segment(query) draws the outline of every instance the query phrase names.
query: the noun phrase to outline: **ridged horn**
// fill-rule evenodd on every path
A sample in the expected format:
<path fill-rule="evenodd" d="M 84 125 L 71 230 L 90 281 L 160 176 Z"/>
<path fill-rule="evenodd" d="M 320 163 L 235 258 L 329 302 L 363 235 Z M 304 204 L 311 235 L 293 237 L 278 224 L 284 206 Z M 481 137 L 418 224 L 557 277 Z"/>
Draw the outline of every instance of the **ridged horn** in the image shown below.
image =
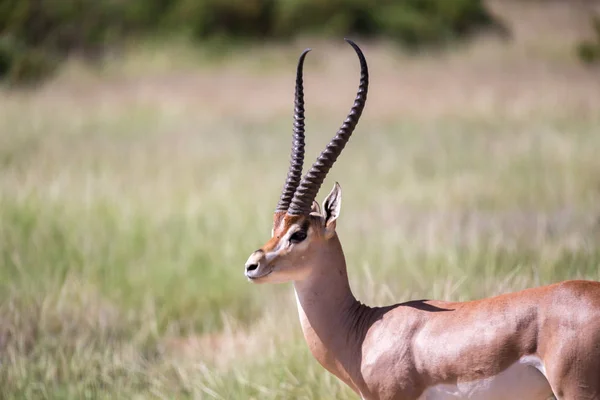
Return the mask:
<path fill-rule="evenodd" d="M 303 67 L 305 56 L 312 49 L 308 48 L 303 51 L 299 59 L 297 69 L 295 93 L 294 106 L 294 118 L 293 135 L 290 164 L 287 176 L 282 192 L 281 196 L 276 208 L 276 212 L 287 211 L 297 188 L 301 181 L 305 147 L 304 99 L 303 88 Z"/>
<path fill-rule="evenodd" d="M 334 137 L 321 154 L 306 175 L 305 175 L 297 189 L 288 210 L 288 214 L 293 215 L 306 215 L 310 213 L 311 206 L 328 172 L 333 165 L 347 143 L 357 124 L 364 108 L 366 102 L 368 90 L 368 69 L 365 57 L 359 47 L 351 40 L 345 39 L 354 49 L 358 56 L 360 62 L 361 72 L 359 87 L 354 103 L 346 119 Z"/>

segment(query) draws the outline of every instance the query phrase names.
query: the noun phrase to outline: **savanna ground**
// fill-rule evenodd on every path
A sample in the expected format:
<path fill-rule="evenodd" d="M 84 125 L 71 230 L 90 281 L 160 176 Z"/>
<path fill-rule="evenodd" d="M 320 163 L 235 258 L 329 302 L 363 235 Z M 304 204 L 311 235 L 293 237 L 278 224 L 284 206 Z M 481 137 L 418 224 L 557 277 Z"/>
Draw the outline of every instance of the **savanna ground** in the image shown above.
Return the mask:
<path fill-rule="evenodd" d="M 339 126 L 350 106 L 358 80 L 358 64 L 350 47 L 342 43 L 325 43 L 309 38 L 292 44 L 238 49 L 218 60 L 183 45 L 140 47 L 98 71 L 74 62 L 61 76 L 36 91 L 0 91 L 0 385 L 2 398 L 84 398 L 351 399 L 353 395 L 313 360 L 302 338 L 291 286 L 251 286 L 242 275 L 247 256 L 268 238 L 272 213 L 284 180 L 289 156 L 295 60 L 304 47 L 314 46 L 305 66 L 309 164 Z M 343 186 L 344 202 L 338 229 L 348 258 L 352 288 L 361 300 L 375 306 L 417 298 L 466 300 L 571 278 L 600 279 L 600 72 L 577 64 L 572 43 L 587 33 L 586 14 L 566 6 L 504 6 L 498 11 L 510 20 L 514 36 L 511 42 L 486 37 L 443 54 L 409 56 L 384 43 L 363 44 L 371 69 L 372 83 L 368 105 L 358 129 L 324 185 L 320 200 L 336 180 Z"/>

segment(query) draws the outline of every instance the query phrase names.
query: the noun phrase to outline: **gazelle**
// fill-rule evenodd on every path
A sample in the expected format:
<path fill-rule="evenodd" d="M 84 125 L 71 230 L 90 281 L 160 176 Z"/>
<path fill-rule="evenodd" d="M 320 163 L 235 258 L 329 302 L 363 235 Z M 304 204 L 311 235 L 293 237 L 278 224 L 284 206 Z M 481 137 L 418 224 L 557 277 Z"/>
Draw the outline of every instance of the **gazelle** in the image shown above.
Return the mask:
<path fill-rule="evenodd" d="M 349 285 L 344 254 L 336 232 L 336 223 L 340 213 L 342 194 L 337 182 L 321 207 L 314 200 L 322 182 L 352 134 L 365 105 L 368 86 L 368 71 L 365 58 L 358 46 L 348 40 L 360 59 L 361 75 L 357 97 L 347 119 L 305 176 L 301 178 L 304 153 L 304 113 L 302 69 L 308 49 L 301 54 L 297 68 L 293 143 L 290 167 L 281 197 L 275 209 L 271 240 L 250 255 L 245 267 L 245 276 L 254 283 L 293 281 L 302 329 L 311 352 L 321 365 L 347 384 L 363 399 L 546 399 L 554 395 L 559 399 L 600 399 L 600 282 L 570 281 L 474 301 L 450 302 L 427 300 L 412 301 L 385 307 L 371 308 L 355 300 Z"/>

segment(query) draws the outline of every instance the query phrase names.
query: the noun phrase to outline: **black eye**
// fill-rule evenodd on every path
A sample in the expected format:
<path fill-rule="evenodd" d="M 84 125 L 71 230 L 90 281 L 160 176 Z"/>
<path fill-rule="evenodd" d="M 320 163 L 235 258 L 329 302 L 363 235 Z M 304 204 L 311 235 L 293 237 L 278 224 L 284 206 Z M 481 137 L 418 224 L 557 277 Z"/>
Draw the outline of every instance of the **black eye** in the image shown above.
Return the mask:
<path fill-rule="evenodd" d="M 301 242 L 306 239 L 307 235 L 307 232 L 303 230 L 299 230 L 292 234 L 290 238 L 290 242 L 294 243 L 298 243 Z"/>

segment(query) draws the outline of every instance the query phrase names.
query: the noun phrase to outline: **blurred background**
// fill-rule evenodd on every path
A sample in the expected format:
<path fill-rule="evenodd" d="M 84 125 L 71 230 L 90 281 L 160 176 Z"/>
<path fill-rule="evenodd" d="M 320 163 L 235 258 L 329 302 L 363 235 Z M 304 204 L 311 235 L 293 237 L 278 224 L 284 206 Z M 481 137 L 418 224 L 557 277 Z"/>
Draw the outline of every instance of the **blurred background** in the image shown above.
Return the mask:
<path fill-rule="evenodd" d="M 305 66 L 308 165 L 337 130 L 351 106 L 359 79 L 358 59 L 342 37 L 351 37 L 362 47 L 370 67 L 372 89 L 358 129 L 322 187 L 321 200 L 336 180 L 343 187 L 344 205 L 337 228 L 347 255 L 351 286 L 359 299 L 373 306 L 420 298 L 467 300 L 572 278 L 600 279 L 600 1 L 467 0 L 324 0 L 0 0 L 0 398 L 354 399 L 354 395 L 314 361 L 302 337 L 291 285 L 251 285 L 245 280 L 243 265 L 249 254 L 269 238 L 272 217 L 287 171 L 291 138 L 295 65 L 302 49 L 312 47 Z"/>

